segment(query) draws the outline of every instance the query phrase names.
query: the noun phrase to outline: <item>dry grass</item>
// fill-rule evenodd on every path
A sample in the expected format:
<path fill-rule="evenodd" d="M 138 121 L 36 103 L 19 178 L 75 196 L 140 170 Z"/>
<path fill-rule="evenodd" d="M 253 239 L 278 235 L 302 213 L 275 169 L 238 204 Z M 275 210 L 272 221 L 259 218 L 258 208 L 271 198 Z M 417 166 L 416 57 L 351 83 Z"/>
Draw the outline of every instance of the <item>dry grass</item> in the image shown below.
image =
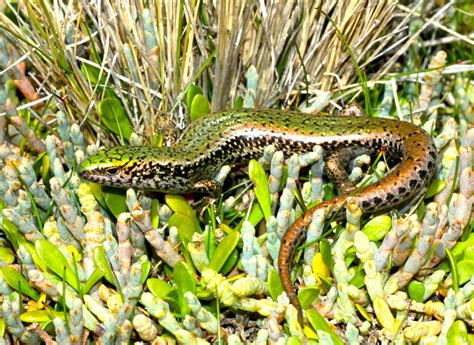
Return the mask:
<path fill-rule="evenodd" d="M 154 120 L 159 112 L 173 111 L 173 116 L 181 127 L 187 122 L 182 100 L 189 85 L 195 83 L 203 88 L 204 94 L 210 97 L 213 111 L 231 107 L 236 97 L 243 94 L 246 71 L 253 65 L 259 75 L 256 102 L 258 106 L 270 107 L 281 101 L 297 106 L 303 94 L 306 100 L 325 92 L 333 95 L 360 79 L 355 64 L 360 66 L 362 72 L 376 62 L 379 72 L 373 75 L 374 81 L 382 78 L 413 39 L 406 38 L 406 26 L 411 17 L 418 15 L 415 8 L 401 7 L 393 1 L 266 1 L 219 1 L 216 8 L 211 1 L 177 1 L 167 0 L 146 6 L 141 2 L 126 2 L 104 1 L 99 9 L 95 4 L 72 1 L 65 3 L 23 2 L 17 10 L 11 8 L 13 21 L 3 14 L 0 18 L 1 24 L 20 53 L 34 68 L 40 92 L 46 96 L 57 95 L 63 101 L 52 100 L 74 120 L 93 124 L 93 136 L 102 131 L 96 125 L 100 124 L 96 109 L 98 101 L 104 97 L 104 87 L 113 90 L 121 100 L 136 129 L 150 139 L 154 131 Z M 93 83 L 83 72 L 95 68 L 101 82 Z M 437 18 L 435 15 L 418 33 Z M 10 71 L 16 62 L 10 60 Z M 448 2 L 444 10 L 453 4 Z"/>

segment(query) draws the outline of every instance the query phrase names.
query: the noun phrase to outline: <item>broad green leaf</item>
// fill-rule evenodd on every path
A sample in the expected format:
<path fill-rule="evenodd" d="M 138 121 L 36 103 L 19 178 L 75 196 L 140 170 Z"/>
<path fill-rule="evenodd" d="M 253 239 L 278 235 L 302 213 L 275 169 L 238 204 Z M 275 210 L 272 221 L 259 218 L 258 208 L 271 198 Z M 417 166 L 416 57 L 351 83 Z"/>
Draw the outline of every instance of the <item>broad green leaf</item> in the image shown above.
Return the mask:
<path fill-rule="evenodd" d="M 0 247 L 0 262 L 2 262 L 6 264 L 12 264 L 15 260 L 15 256 L 13 252 L 10 248 L 2 247 Z"/>
<path fill-rule="evenodd" d="M 434 196 L 438 194 L 445 189 L 447 184 L 446 183 L 444 180 L 434 179 L 431 183 L 425 195 L 425 198 L 429 198 Z"/>
<path fill-rule="evenodd" d="M 102 185 L 95 183 L 90 182 L 89 185 L 92 193 L 97 201 L 100 205 L 102 207 L 105 209 L 109 208 L 108 207 L 105 201 L 105 195 L 103 191 L 102 190 Z"/>
<path fill-rule="evenodd" d="M 185 263 L 180 261 L 175 265 L 173 273 L 173 279 L 177 287 L 185 292 L 189 291 L 195 294 L 196 290 L 196 283 L 194 278 L 192 274 L 189 270 Z"/>
<path fill-rule="evenodd" d="M 424 201 L 425 200 L 421 200 L 419 205 L 416 211 L 417 218 L 420 222 L 423 219 L 426 208 L 426 205 Z"/>
<path fill-rule="evenodd" d="M 320 291 L 318 287 L 312 286 L 308 286 L 310 287 L 305 287 L 299 290 L 298 294 L 298 298 L 300 302 L 302 309 L 304 309 L 308 308 L 319 295 Z"/>
<path fill-rule="evenodd" d="M 268 186 L 267 177 L 263 168 L 256 160 L 251 160 L 249 163 L 249 177 L 255 186 L 255 190 L 256 196 L 265 217 L 265 219 L 267 222 L 271 215 L 271 199 L 269 190 Z"/>
<path fill-rule="evenodd" d="M 80 289 L 80 283 L 77 279 L 75 272 L 59 249 L 49 241 L 45 239 L 38 239 L 35 243 L 36 250 L 41 258 L 45 263 L 49 269 L 53 272 L 59 277 L 64 278 L 65 281 L 77 291 L 81 290 Z"/>
<path fill-rule="evenodd" d="M 117 218 L 121 213 L 129 211 L 126 204 L 126 197 L 124 193 L 124 190 L 116 188 L 108 187 L 103 187 L 104 195 L 104 199 L 107 207 L 113 215 Z"/>
<path fill-rule="evenodd" d="M 235 99 L 233 109 L 240 109 L 244 106 L 243 105 L 244 100 L 242 96 L 239 96 Z"/>
<path fill-rule="evenodd" d="M 10 287 L 19 292 L 20 291 L 31 298 L 35 300 L 39 299 L 40 295 L 37 291 L 30 286 L 26 278 L 19 272 L 13 267 L 9 266 L 5 266 L 0 269 L 3 278 Z"/>
<path fill-rule="evenodd" d="M 331 183 L 326 183 L 328 184 L 324 184 L 323 188 L 324 194 L 324 201 L 326 201 L 334 198 L 336 195 L 335 189 L 333 184 Z"/>
<path fill-rule="evenodd" d="M 309 310 L 306 310 L 307 319 L 308 319 L 312 327 L 316 330 L 321 330 L 329 334 L 331 338 L 335 345 L 344 345 L 344 343 L 337 335 L 332 329 L 327 322 L 316 310 L 312 309 L 307 309 Z"/>
<path fill-rule="evenodd" d="M 31 323 L 37 322 L 38 323 L 42 323 L 54 320 L 54 318 L 58 317 L 62 319 L 64 319 L 64 314 L 65 313 L 56 311 L 50 310 L 36 310 L 32 311 L 28 311 L 20 315 L 20 320 L 24 322 Z"/>
<path fill-rule="evenodd" d="M 151 262 L 148 260 L 146 260 L 146 261 L 142 263 L 142 271 L 141 284 L 143 284 L 146 280 L 150 272 L 151 268 Z"/>
<path fill-rule="evenodd" d="M 239 241 L 240 237 L 240 233 L 238 231 L 234 231 L 229 234 L 220 242 L 215 251 L 214 254 L 209 263 L 208 268 L 210 268 L 217 272 L 219 272 L 224 265 L 226 261 L 230 256 L 233 251 L 236 247 Z"/>
<path fill-rule="evenodd" d="M 415 301 L 420 303 L 424 301 L 425 288 L 424 284 L 418 281 L 414 280 L 409 283 L 408 288 L 408 294 L 411 299 Z"/>
<path fill-rule="evenodd" d="M 48 271 L 47 270 L 47 266 L 45 262 L 40 257 L 37 252 L 34 244 L 30 242 L 23 238 L 19 241 L 19 244 L 24 246 L 27 250 L 31 256 L 33 261 L 37 267 L 38 267 L 44 272 Z"/>
<path fill-rule="evenodd" d="M 193 234 L 197 232 L 201 233 L 200 227 L 197 227 L 195 222 L 188 216 L 184 214 L 180 213 L 173 213 L 167 222 L 169 227 L 175 226 L 177 228 L 179 241 L 186 241 L 191 243 Z"/>
<path fill-rule="evenodd" d="M 83 74 L 89 81 L 93 86 L 97 86 L 97 91 L 95 93 L 102 94 L 104 87 L 103 85 L 107 82 L 107 74 L 104 70 L 100 75 L 100 69 L 94 66 L 85 63 L 81 65 L 81 71 Z M 111 87 L 105 87 L 105 96 L 116 98 L 117 97 L 115 93 Z"/>
<path fill-rule="evenodd" d="M 196 95 L 202 95 L 202 91 L 201 90 L 198 86 L 194 85 L 191 85 L 188 89 L 187 93 L 186 94 L 186 105 L 189 112 L 191 111 L 191 106 L 194 99 Z"/>
<path fill-rule="evenodd" d="M 316 279 L 318 283 L 318 285 L 322 285 L 321 278 L 319 277 L 329 278 L 330 276 L 330 271 L 326 264 L 324 262 L 322 256 L 320 252 L 315 254 L 312 260 L 312 270 Z"/>
<path fill-rule="evenodd" d="M 363 269 L 360 267 L 358 267 L 354 275 L 351 279 L 349 283 L 352 285 L 356 286 L 358 288 L 362 288 L 365 284 L 365 280 L 364 282 L 365 276 Z"/>
<path fill-rule="evenodd" d="M 392 220 L 390 216 L 386 215 L 379 215 L 366 223 L 362 229 L 362 232 L 365 233 L 370 241 L 378 241 L 384 238 L 385 236 L 390 230 L 392 226 Z"/>
<path fill-rule="evenodd" d="M 200 229 L 198 231 L 200 234 L 202 231 L 200 227 L 199 222 L 193 209 L 189 204 L 184 197 L 180 195 L 166 194 L 165 197 L 165 203 L 170 207 L 173 212 L 177 213 L 181 213 L 189 217 L 195 223 L 195 227 Z"/>
<path fill-rule="evenodd" d="M 278 274 L 272 266 L 269 271 L 267 284 L 268 282 L 268 287 L 269 293 L 271 297 L 274 301 L 277 301 L 278 296 L 280 296 L 284 290 L 282 285 L 281 280 Z"/>
<path fill-rule="evenodd" d="M 474 260 L 460 260 L 457 265 L 459 281 L 459 284 L 462 285 L 470 280 L 474 275 Z"/>
<path fill-rule="evenodd" d="M 467 327 L 466 327 L 465 323 L 461 320 L 457 320 L 453 322 L 453 323 L 448 330 L 448 331 L 446 335 L 447 344 L 472 344 L 472 342 L 469 342 L 468 333 Z"/>
<path fill-rule="evenodd" d="M 392 332 L 394 332 L 396 325 L 395 319 L 386 301 L 382 298 L 374 298 L 373 304 L 374 312 L 379 323 L 385 328 Z"/>
<path fill-rule="evenodd" d="M 462 256 L 462 259 L 465 260 L 474 260 L 474 246 L 469 246 L 471 247 L 467 247 Z"/>
<path fill-rule="evenodd" d="M 331 252 L 331 246 L 329 242 L 326 238 L 322 238 L 320 242 L 320 247 L 319 247 L 322 258 L 325 264 L 329 269 L 331 272 L 333 276 L 334 274 L 334 263 L 333 258 Z"/>
<path fill-rule="evenodd" d="M 453 256 L 458 260 L 463 259 L 470 259 L 469 255 L 468 257 L 465 256 L 469 253 L 466 253 L 469 248 L 474 248 L 474 232 L 469 235 L 469 236 L 466 240 L 461 242 L 457 242 L 455 246 L 453 247 L 452 252 Z"/>
<path fill-rule="evenodd" d="M 19 244 L 22 238 L 24 241 L 24 236 L 23 236 L 15 225 L 5 217 L 3 217 L 2 222 L 2 228 L 8 241 L 10 242 L 15 250 L 18 250 Z M 0 211 L 1 213 L 1 208 Z"/>
<path fill-rule="evenodd" d="M 221 269 L 221 274 L 226 275 L 233 269 L 239 259 L 239 253 L 236 247 L 232 252 L 231 254 L 224 264 Z"/>
<path fill-rule="evenodd" d="M 177 312 L 183 317 L 187 315 L 191 312 L 190 308 L 185 298 L 184 297 L 184 292 L 183 290 L 178 288 L 179 289 L 174 289 L 170 291 L 165 300 L 170 305 L 170 309 Z"/>
<path fill-rule="evenodd" d="M 105 250 L 102 246 L 98 246 L 94 248 L 93 255 L 94 264 L 103 272 L 104 276 L 107 281 L 115 286 L 116 282 L 115 283 L 115 278 L 111 269 L 108 261 L 106 255 Z"/>
<path fill-rule="evenodd" d="M 203 95 L 199 94 L 197 94 L 193 99 L 191 104 L 190 115 L 191 122 L 195 121 L 201 117 L 210 113 L 211 112 L 211 108 L 210 107 L 209 102 Z"/>
<path fill-rule="evenodd" d="M 148 278 L 146 282 L 148 290 L 156 297 L 163 299 L 170 293 L 173 289 L 170 285 L 161 279 L 155 278 Z"/>
<path fill-rule="evenodd" d="M 114 98 L 105 98 L 99 102 L 98 106 L 99 114 L 101 118 L 102 122 L 109 130 L 118 135 L 128 140 L 133 132 L 133 127 L 121 103 L 118 99 Z"/>
<path fill-rule="evenodd" d="M 165 197 L 165 203 L 170 207 L 173 212 L 178 213 L 182 213 L 190 217 L 195 217 L 195 212 L 184 197 L 180 195 L 170 194 L 166 194 Z"/>
<path fill-rule="evenodd" d="M 84 285 L 82 293 L 85 294 L 87 294 L 94 285 L 104 277 L 104 272 L 99 268 L 95 268 L 94 270 Z"/>

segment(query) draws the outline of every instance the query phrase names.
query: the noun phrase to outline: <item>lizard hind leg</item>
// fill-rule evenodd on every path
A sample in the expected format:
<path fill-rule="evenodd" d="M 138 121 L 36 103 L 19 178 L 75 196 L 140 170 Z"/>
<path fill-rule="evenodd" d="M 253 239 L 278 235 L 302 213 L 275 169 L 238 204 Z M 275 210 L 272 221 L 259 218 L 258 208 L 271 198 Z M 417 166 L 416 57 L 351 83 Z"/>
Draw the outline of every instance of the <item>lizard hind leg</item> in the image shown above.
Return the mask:
<path fill-rule="evenodd" d="M 334 184 L 339 194 L 349 193 L 355 189 L 354 184 L 350 181 L 348 173 L 345 168 L 346 163 L 349 161 L 348 154 L 345 154 L 344 149 L 331 154 L 325 159 L 325 170 L 327 174 L 330 179 Z"/>

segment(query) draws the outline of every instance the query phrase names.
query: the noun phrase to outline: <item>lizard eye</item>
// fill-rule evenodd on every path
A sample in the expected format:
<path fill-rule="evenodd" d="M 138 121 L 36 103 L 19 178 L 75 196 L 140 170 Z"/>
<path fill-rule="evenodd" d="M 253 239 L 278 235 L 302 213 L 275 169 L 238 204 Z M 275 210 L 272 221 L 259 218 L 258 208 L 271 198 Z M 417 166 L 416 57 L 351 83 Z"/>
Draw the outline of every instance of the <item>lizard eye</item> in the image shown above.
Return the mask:
<path fill-rule="evenodd" d="M 111 166 L 113 167 L 108 167 L 104 169 L 104 172 L 111 175 L 117 175 L 119 171 L 119 168 L 117 167 L 115 167 Z"/>

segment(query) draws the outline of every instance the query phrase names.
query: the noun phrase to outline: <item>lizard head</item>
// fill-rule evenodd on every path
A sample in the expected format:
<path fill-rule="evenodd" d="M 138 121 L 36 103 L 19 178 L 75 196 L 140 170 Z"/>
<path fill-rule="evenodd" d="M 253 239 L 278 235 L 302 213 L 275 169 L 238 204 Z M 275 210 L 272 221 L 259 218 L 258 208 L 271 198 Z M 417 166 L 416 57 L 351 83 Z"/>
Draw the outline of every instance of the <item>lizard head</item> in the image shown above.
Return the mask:
<path fill-rule="evenodd" d="M 84 178 L 93 182 L 116 187 L 127 187 L 129 186 L 133 176 L 133 169 L 139 160 L 137 154 L 130 147 L 126 150 L 122 147 L 114 147 L 100 150 L 89 158 L 82 162 L 79 173 Z"/>

